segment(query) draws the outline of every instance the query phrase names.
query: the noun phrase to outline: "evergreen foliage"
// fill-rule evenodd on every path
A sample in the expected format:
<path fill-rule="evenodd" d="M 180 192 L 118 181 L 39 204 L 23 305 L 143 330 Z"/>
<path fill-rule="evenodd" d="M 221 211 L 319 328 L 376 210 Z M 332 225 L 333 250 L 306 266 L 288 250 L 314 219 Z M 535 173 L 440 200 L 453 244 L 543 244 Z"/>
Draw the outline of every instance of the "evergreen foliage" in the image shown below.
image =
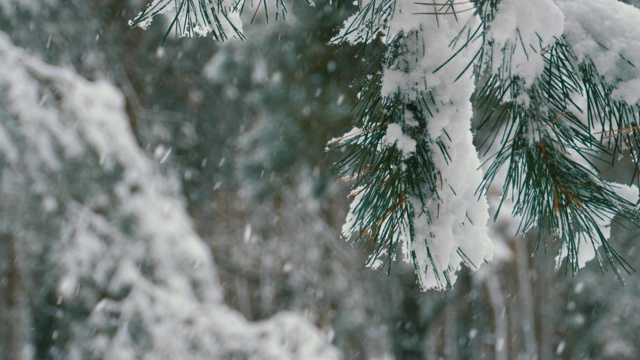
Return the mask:
<path fill-rule="evenodd" d="M 596 249 L 601 246 L 608 261 L 618 278 L 622 282 L 618 266 L 628 273 L 633 270 L 609 242 L 608 220 L 618 215 L 636 226 L 640 223 L 640 216 L 633 196 L 624 196 L 617 185 L 603 180 L 599 168 L 615 162 L 622 152 L 629 155 L 637 167 L 637 134 L 633 131 L 640 108 L 638 104 L 628 104 L 612 96 L 615 86 L 608 83 L 589 58 L 579 59 L 564 36 L 557 37 L 547 46 L 523 44 L 522 39 L 512 39 L 511 48 L 500 48 L 498 59 L 491 56 L 496 54 L 494 43 L 483 36 L 483 45 L 479 53 L 475 71 L 481 85 L 474 95 L 474 101 L 480 114 L 477 128 L 488 133 L 481 146 L 486 156 L 491 149 L 496 149 L 487 160 L 488 166 L 481 187 L 486 190 L 502 168 L 507 167 L 503 188 L 503 202 L 509 195 L 514 202 L 513 215 L 521 217 L 520 233 L 537 227 L 536 248 L 548 239 L 558 238 L 567 252 L 566 268 L 574 273 L 580 269 L 578 254 L 581 243 L 592 244 L 599 266 L 605 266 Z M 525 53 L 540 54 L 544 61 L 544 69 L 531 85 L 511 70 L 512 58 L 518 47 Z M 495 1 L 478 1 L 478 10 L 483 20 L 483 34 L 489 31 L 499 4 Z M 636 67 L 620 53 L 627 66 Z M 491 73 L 491 67 L 499 63 L 497 72 Z M 498 217 L 499 207 L 493 218 Z"/>
<path fill-rule="evenodd" d="M 451 287 L 460 261 L 473 269 L 491 258 L 489 246 L 484 243 L 482 231 L 487 210 L 485 193 L 494 182 L 502 184 L 503 199 L 493 218 L 497 217 L 503 202 L 512 202 L 512 215 L 520 218 L 520 234 L 537 228 L 537 248 L 551 238 L 560 241 L 566 269 L 574 273 L 594 255 L 603 268 L 606 263 L 597 250 L 602 246 L 605 258 L 622 283 L 620 269 L 629 272 L 633 270 L 609 241 L 611 220 L 618 215 L 634 227 L 640 225 L 640 214 L 637 207 L 637 189 L 604 181 L 599 169 L 627 155 L 638 169 L 638 121 L 640 106 L 631 82 L 639 76 L 635 61 L 640 58 L 630 45 L 610 48 L 606 35 L 584 39 L 575 34 L 580 31 L 592 36 L 568 1 L 537 0 L 528 4 L 519 0 L 493 0 L 426 2 L 406 2 L 394 0 L 360 0 L 358 9 L 331 42 L 362 45 L 361 56 L 367 58 L 370 70 L 361 83 L 354 130 L 329 142 L 330 147 L 347 148 L 345 158 L 338 163 L 343 180 L 354 180 L 351 211 L 343 233 L 373 251 L 367 265 L 374 267 L 384 264 L 388 271 L 400 248 L 408 261 L 412 261 L 423 288 Z M 155 0 L 130 25 L 146 26 L 153 16 L 172 10 L 176 13 L 168 30 L 175 29 L 179 37 L 210 34 L 219 42 L 231 37 L 244 38 L 239 20 L 246 1 L 217 1 L 214 6 L 203 0 Z M 474 198 L 454 203 L 451 196 L 468 197 L 468 192 L 453 185 L 453 177 L 474 171 L 475 151 L 472 157 L 464 153 L 471 141 L 467 119 L 457 111 L 467 106 L 437 83 L 444 82 L 461 92 L 477 84 L 472 99 L 480 135 L 479 149 L 487 170 L 477 184 Z M 596 13 L 597 7 L 608 7 L 612 12 L 601 15 L 640 19 L 638 10 L 611 0 L 598 0 L 586 11 Z M 257 2 L 251 22 L 259 11 L 284 17 L 288 10 L 282 0 Z M 532 10 L 531 20 L 538 29 L 507 16 L 516 7 Z M 426 54 L 447 53 L 445 60 L 435 64 Z M 598 60 L 602 53 L 616 55 L 612 65 Z M 447 114 L 453 115 L 456 126 L 440 123 Z M 461 207 L 463 216 L 452 217 L 452 209 Z M 467 237 L 475 231 L 478 239 L 459 239 L 461 233 Z"/>

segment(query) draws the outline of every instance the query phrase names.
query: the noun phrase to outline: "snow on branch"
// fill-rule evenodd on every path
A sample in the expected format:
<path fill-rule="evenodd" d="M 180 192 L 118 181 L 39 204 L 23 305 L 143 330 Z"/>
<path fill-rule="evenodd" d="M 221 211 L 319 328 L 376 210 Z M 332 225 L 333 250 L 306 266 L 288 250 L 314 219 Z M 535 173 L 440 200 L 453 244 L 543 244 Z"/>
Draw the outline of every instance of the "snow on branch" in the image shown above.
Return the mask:
<path fill-rule="evenodd" d="M 202 0 L 154 0 L 128 24 L 133 27 L 137 26 L 144 29 L 149 27 L 154 17 L 164 14 L 170 15 L 171 20 L 165 38 L 173 30 L 178 37 L 208 36 L 210 34 L 217 42 L 223 42 L 231 38 L 242 40 L 245 38 L 241 16 L 247 5 L 245 0 L 218 0 L 214 1 Z M 259 0 L 255 4 L 251 20 L 252 23 L 261 11 L 268 21 L 272 18 L 285 18 L 288 12 L 285 0 Z"/>
<path fill-rule="evenodd" d="M 452 82 L 472 60 L 479 44 L 460 41 L 462 47 L 449 45 L 466 28 L 478 27 L 474 12 L 456 12 L 457 1 L 442 5 L 434 4 L 439 15 L 424 16 L 425 4 L 406 2 L 371 2 L 361 5 L 361 12 L 350 18 L 334 41 L 367 42 L 378 33 L 384 34 L 388 51 L 363 86 L 361 101 L 362 106 L 356 124 L 360 130 L 345 137 L 343 144 L 349 144 L 356 149 L 339 164 L 345 170 L 344 177 L 356 180 L 354 197 L 343 233 L 347 237 L 355 235 L 356 240 L 370 245 L 373 250 L 368 265 L 375 268 L 386 264 L 387 268 L 400 252 L 406 261 L 413 263 L 422 289 L 444 289 L 452 286 L 463 263 L 474 270 L 491 258 L 492 244 L 487 234 L 488 208 L 485 198 L 476 199 L 475 192 L 482 178 L 479 160 L 472 142 L 470 97 L 474 88 L 473 79 L 468 77 Z M 448 67 L 438 68 L 449 59 Z"/>
<path fill-rule="evenodd" d="M 589 60 L 594 64 L 599 73 L 609 85 L 615 86 L 615 90 L 611 95 L 614 100 L 620 100 L 630 105 L 638 104 L 640 100 L 640 25 L 640 9 L 616 0 L 597 0 L 577 3 L 572 1 L 558 0 L 558 5 L 565 17 L 566 29 L 564 36 L 566 40 L 571 46 L 576 55 L 579 62 Z"/>
<path fill-rule="evenodd" d="M 640 219 L 636 203 L 637 197 L 629 196 L 629 192 L 638 192 L 636 187 L 626 188 L 604 181 L 594 160 L 608 153 L 615 160 L 622 151 L 630 150 L 632 159 L 637 163 L 638 135 L 633 130 L 640 112 L 632 91 L 624 101 L 615 95 L 631 86 L 619 77 L 635 80 L 637 72 L 629 72 L 630 65 L 623 53 L 632 58 L 637 49 L 620 46 L 612 51 L 601 45 L 583 30 L 586 26 L 597 37 L 606 37 L 615 44 L 620 37 L 609 30 L 602 31 L 602 23 L 623 25 L 617 31 L 628 33 L 638 33 L 637 21 L 624 23 L 624 19 L 640 16 L 638 9 L 612 1 L 598 1 L 578 4 L 573 2 L 540 0 L 530 1 L 511 0 L 498 3 L 486 23 L 487 32 L 477 68 L 483 79 L 473 99 L 481 113 L 479 128 L 489 132 L 481 148 L 491 154 L 483 184 L 485 190 L 499 176 L 506 176 L 503 187 L 503 201 L 508 198 L 514 202 L 513 215 L 521 217 L 521 233 L 536 227 L 539 244 L 555 237 L 561 241 L 563 255 L 557 259 L 567 259 L 566 268 L 575 273 L 590 259 L 597 258 L 600 265 L 605 266 L 596 249 L 602 247 L 608 262 L 622 282 L 618 267 L 628 272 L 633 269 L 609 242 L 609 226 L 616 214 L 637 225 Z M 503 166 L 508 168 L 504 174 L 499 171 Z M 616 74 L 612 76 L 602 75 L 608 72 Z"/>
<path fill-rule="evenodd" d="M 371 51 L 369 73 L 362 81 L 354 130 L 327 145 L 350 148 L 339 165 L 343 169 L 341 180 L 354 180 L 353 201 L 342 234 L 370 247 L 369 267 L 387 266 L 387 270 L 399 254 L 414 265 L 421 287 L 443 289 L 451 286 L 462 263 L 473 269 L 492 258 L 492 245 L 487 233 L 488 207 L 484 192 L 499 175 L 505 197 L 517 198 L 512 214 L 522 220 L 521 232 L 537 227 L 547 238 L 558 238 L 569 254 L 567 265 L 576 271 L 584 264 L 575 251 L 583 241 L 596 249 L 602 246 L 611 266 L 631 270 L 610 243 L 606 227 L 618 215 L 640 226 L 640 217 L 628 189 L 605 182 L 592 158 L 610 155 L 612 160 L 627 152 L 636 164 L 640 164 L 640 27 L 640 10 L 613 0 L 576 1 L 564 0 L 453 0 L 433 1 L 361 0 L 355 14 L 348 18 L 330 43 L 358 44 Z M 172 10 L 176 15 L 170 27 L 179 26 L 178 33 L 185 36 L 213 33 L 216 39 L 225 40 L 228 26 L 211 15 L 223 12 L 241 12 L 245 2 L 208 4 L 185 0 L 179 1 L 155 0 L 132 24 L 146 26 L 154 15 Z M 487 135 L 480 149 L 489 157 L 483 174 L 471 127 L 471 117 L 479 119 L 479 128 Z M 267 2 L 257 2 L 266 9 Z"/>
<path fill-rule="evenodd" d="M 424 2 L 360 1 L 360 11 L 348 19 L 333 41 L 365 44 L 381 38 L 385 54 L 372 56 L 374 66 L 360 93 L 361 107 L 353 130 L 335 143 L 354 147 L 339 165 L 344 170 L 341 179 L 355 179 L 353 200 L 343 233 L 371 247 L 370 266 L 389 265 L 400 248 L 406 261 L 412 262 L 423 289 L 451 287 L 461 262 L 473 269 L 491 258 L 492 246 L 486 231 L 488 212 L 484 192 L 499 175 L 504 199 L 514 198 L 513 215 L 521 220 L 521 232 L 537 227 L 540 241 L 555 237 L 561 241 L 568 268 L 575 272 L 593 257 L 603 266 L 601 256 L 576 249 L 603 247 L 607 259 L 620 279 L 617 265 L 630 272 L 631 268 L 609 242 L 609 225 L 616 215 L 640 225 L 634 187 L 623 187 L 604 181 L 592 159 L 604 153 L 614 156 L 629 149 L 636 164 L 639 159 L 637 88 L 640 11 L 613 0 L 598 0 L 587 4 L 561 0 L 498 0 Z M 481 146 L 487 158 L 487 172 L 483 176 L 470 129 L 472 93 L 481 130 L 488 135 Z"/>

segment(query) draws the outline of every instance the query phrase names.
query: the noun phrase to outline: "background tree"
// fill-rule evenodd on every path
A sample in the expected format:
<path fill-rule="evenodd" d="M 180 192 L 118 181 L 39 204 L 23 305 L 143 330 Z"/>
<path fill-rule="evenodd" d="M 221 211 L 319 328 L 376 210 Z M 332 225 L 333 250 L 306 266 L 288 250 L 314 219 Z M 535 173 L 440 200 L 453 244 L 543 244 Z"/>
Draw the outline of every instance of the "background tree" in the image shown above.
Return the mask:
<path fill-rule="evenodd" d="M 14 45 L 4 33 L 0 33 L 0 87 L 4 94 L 1 105 L 2 183 L 2 270 L 3 338 L 0 356 L 11 358 L 47 357 L 58 358 L 169 356 L 241 357 L 320 356 L 336 357 L 337 353 L 319 330 L 299 315 L 283 312 L 258 324 L 250 324 L 238 313 L 222 304 L 222 294 L 209 249 L 197 234 L 179 196 L 177 182 L 171 175 L 159 172 L 157 162 L 145 154 L 136 141 L 126 113 L 123 94 L 105 80 L 89 81 L 67 68 L 47 64 Z M 37 12 L 45 9 L 31 8 L 26 11 Z"/>

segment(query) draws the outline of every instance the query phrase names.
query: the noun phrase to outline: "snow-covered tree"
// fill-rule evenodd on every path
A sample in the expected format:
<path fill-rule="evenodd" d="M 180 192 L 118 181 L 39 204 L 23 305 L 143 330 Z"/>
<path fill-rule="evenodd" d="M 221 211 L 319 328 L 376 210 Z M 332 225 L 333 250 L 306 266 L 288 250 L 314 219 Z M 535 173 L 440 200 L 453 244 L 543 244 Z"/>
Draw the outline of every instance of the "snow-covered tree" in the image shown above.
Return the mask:
<path fill-rule="evenodd" d="M 37 358 L 230 357 L 336 357 L 337 353 L 319 330 L 299 315 L 282 311 L 266 321 L 251 323 L 222 303 L 222 292 L 209 249 L 196 233 L 180 198 L 178 182 L 159 171 L 158 162 L 146 155 L 135 140 L 127 114 L 123 94 L 105 80 L 89 81 L 68 68 L 50 65 L 14 45 L 7 35 L 0 32 L 0 191 L 2 197 L 0 225 L 1 324 L 0 358 Z"/>
<path fill-rule="evenodd" d="M 637 120 L 640 113 L 639 10 L 616 0 L 598 0 L 578 3 L 564 0 L 495 0 L 424 2 L 362 0 L 357 11 L 336 34 L 332 42 L 359 45 L 370 68 L 359 91 L 360 105 L 353 130 L 329 142 L 331 147 L 347 146 L 347 156 L 339 163 L 345 180 L 354 180 L 351 209 L 342 234 L 371 248 L 369 267 L 389 266 L 398 255 L 412 263 L 423 289 L 451 287 L 462 264 L 474 269 L 492 258 L 493 246 L 486 230 L 490 216 L 485 192 L 492 183 L 501 183 L 502 196 L 493 218 L 508 201 L 513 215 L 520 218 L 519 234 L 536 228 L 536 247 L 547 246 L 547 240 L 557 239 L 562 246 L 557 261 L 573 273 L 594 257 L 602 267 L 607 261 L 621 280 L 619 271 L 632 269 L 609 241 L 611 220 L 618 215 L 638 225 L 637 188 L 604 181 L 599 168 L 624 158 L 638 164 Z M 168 12 L 172 20 L 168 29 L 180 36 L 209 35 L 220 42 L 230 38 L 244 39 L 242 20 L 245 1 L 180 1 L 154 0 L 131 24 L 146 27 L 155 15 Z M 249 16 L 285 17 L 287 1 L 259 1 Z M 472 143 L 475 130 L 484 135 L 478 148 Z M 471 128 L 472 117 L 478 118 L 476 129 Z"/>

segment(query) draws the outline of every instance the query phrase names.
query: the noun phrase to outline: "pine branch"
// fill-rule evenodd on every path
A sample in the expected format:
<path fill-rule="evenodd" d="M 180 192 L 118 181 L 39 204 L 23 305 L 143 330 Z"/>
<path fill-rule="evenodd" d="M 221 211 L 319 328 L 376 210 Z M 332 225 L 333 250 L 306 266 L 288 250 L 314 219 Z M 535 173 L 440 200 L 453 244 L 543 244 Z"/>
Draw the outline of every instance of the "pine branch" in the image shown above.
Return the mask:
<path fill-rule="evenodd" d="M 353 222 L 356 226 L 352 230 L 356 235 L 355 242 L 368 247 L 372 250 L 372 254 L 366 265 L 376 268 L 383 266 L 390 272 L 391 264 L 402 241 L 413 232 L 413 221 L 429 200 L 437 196 L 438 177 L 437 171 L 424 135 L 426 127 L 426 114 L 434 108 L 434 104 L 425 98 L 409 102 L 400 95 L 391 98 L 382 96 L 381 91 L 384 62 L 376 62 L 377 66 L 360 88 L 359 109 L 356 122 L 360 127 L 329 144 L 337 148 L 349 147 L 347 155 L 335 165 L 341 170 L 342 179 L 352 179 L 356 182 L 351 197 L 355 198 L 352 208 Z M 398 124 L 417 141 L 415 152 L 408 157 L 399 149 L 391 144 L 385 144 L 385 138 L 389 124 Z M 410 127 L 404 120 L 408 111 L 418 123 Z M 427 211 L 423 216 L 430 218 L 438 216 Z M 403 38 L 399 36 L 390 48 L 396 48 L 395 42 Z M 391 58 L 385 56 L 387 62 L 394 62 Z"/>
<path fill-rule="evenodd" d="M 464 27 L 450 45 L 453 49 L 459 42 L 458 51 L 437 70 L 445 66 L 475 41 L 481 40 L 484 44 L 455 81 L 469 68 L 473 68 L 476 76 L 488 75 L 474 98 L 482 115 L 479 128 L 490 132 L 482 146 L 486 154 L 497 146 L 497 152 L 489 159 L 491 163 L 482 184 L 486 190 L 503 166 L 507 167 L 503 201 L 510 194 L 515 203 L 513 215 L 522 217 L 520 232 L 524 232 L 534 227 L 538 228 L 538 245 L 549 238 L 558 237 L 568 251 L 566 266 L 574 273 L 580 268 L 577 250 L 581 243 L 588 243 L 595 249 L 602 247 L 609 264 L 622 283 L 619 268 L 628 272 L 633 270 L 608 241 L 609 233 L 602 230 L 617 215 L 640 227 L 640 216 L 634 204 L 622 197 L 612 185 L 603 180 L 594 161 L 603 156 L 615 156 L 625 149 L 631 150 L 634 161 L 638 162 L 638 125 L 638 108 L 612 98 L 614 87 L 606 83 L 588 59 L 580 63 L 565 40 L 559 37 L 549 47 L 539 35 L 537 44 L 527 44 L 518 30 L 515 38 L 496 51 L 494 41 L 486 36 L 497 11 L 498 1 L 477 1 L 477 13 L 483 21 L 477 29 Z M 543 57 L 544 72 L 532 80 L 520 78 L 516 71 L 515 55 L 518 51 L 526 57 Z M 449 1 L 445 3 L 415 3 L 421 5 L 434 7 L 434 11 L 424 12 L 433 15 L 456 14 L 457 2 Z M 404 53 L 401 42 L 389 45 L 389 53 Z M 579 96 L 586 96 L 588 107 L 584 109 L 574 101 Z M 431 196 L 437 196 L 437 187 L 431 182 Z M 431 163 L 430 172 L 438 174 L 437 167 Z M 366 223 L 370 219 L 364 216 L 355 220 Z M 430 221 L 437 221 L 437 215 L 430 214 Z M 597 254 L 598 264 L 604 266 L 603 260 Z M 386 214 L 377 214 L 378 218 L 386 220 Z M 446 153 L 446 146 L 440 146 L 441 152 Z M 413 225 L 410 218 L 407 222 L 410 229 Z M 415 240 L 410 230 L 411 241 Z"/>
<path fill-rule="evenodd" d="M 396 4 L 396 0 L 373 0 L 365 2 L 361 2 L 359 11 L 347 21 L 342 30 L 330 41 L 334 44 L 350 43 L 353 44 L 368 44 L 374 41 L 380 36 L 386 36 L 386 29 L 389 21 L 395 10 Z"/>
<path fill-rule="evenodd" d="M 486 150 L 497 147 L 497 151 L 491 158 L 482 186 L 487 189 L 503 166 L 507 167 L 502 202 L 510 195 L 514 202 L 513 215 L 521 216 L 520 232 L 525 232 L 534 227 L 538 228 L 537 246 L 548 238 L 559 237 L 568 251 L 566 266 L 574 273 L 579 269 L 578 249 L 581 242 L 590 243 L 594 248 L 603 247 L 607 260 L 622 283 L 618 266 L 627 272 L 634 270 L 610 244 L 601 227 L 617 215 L 636 225 L 640 225 L 640 216 L 634 204 L 617 194 L 613 187 L 602 179 L 596 165 L 590 160 L 608 153 L 609 149 L 596 134 L 613 134 L 610 130 L 598 133 L 594 132 L 594 123 L 608 129 L 631 125 L 623 118 L 606 117 L 602 110 L 615 103 L 610 96 L 603 96 L 603 84 L 594 85 L 593 77 L 595 69 L 584 64 L 579 65 L 570 48 L 561 38 L 553 46 L 544 50 L 545 70 L 532 87 L 526 88 L 521 80 L 502 71 L 490 77 L 476 94 L 475 101 L 482 113 L 479 129 L 488 128 L 489 135 L 483 144 Z M 584 93 L 590 98 L 586 119 L 583 110 L 572 99 Z M 598 263 L 603 267 L 603 260 L 597 255 Z M 617 143 L 614 149 L 620 149 Z"/>
<path fill-rule="evenodd" d="M 384 55 L 374 57 L 371 63 L 376 65 L 360 90 L 359 109 L 354 130 L 332 143 L 349 147 L 347 154 L 338 165 L 343 171 L 341 179 L 355 179 L 353 201 L 343 235 L 348 238 L 353 234 L 357 243 L 367 245 L 372 253 L 367 264 L 374 268 L 384 265 L 389 273 L 400 247 L 406 261 L 412 262 L 422 288 L 446 289 L 452 286 L 461 262 L 474 269 L 483 261 L 488 239 L 485 234 L 478 234 L 476 240 L 454 238 L 456 233 L 476 233 L 483 230 L 486 219 L 486 205 L 476 205 L 474 199 L 465 200 L 454 199 L 461 190 L 460 197 L 466 199 L 466 194 L 473 194 L 474 186 L 459 183 L 459 166 L 474 164 L 477 159 L 469 137 L 459 135 L 469 133 L 470 112 L 461 112 L 462 119 L 450 119 L 457 107 L 467 105 L 468 98 L 451 98 L 449 89 L 434 88 L 424 77 L 432 71 L 422 67 L 430 52 L 451 51 L 447 43 L 425 50 L 428 33 L 421 28 L 407 33 L 400 31 L 394 39 L 385 41 Z M 467 78 L 458 85 L 463 93 L 471 94 L 471 81 Z M 406 152 L 403 144 L 395 143 L 396 133 L 401 134 L 404 144 L 410 143 L 412 149 Z M 433 121 L 445 124 L 443 128 L 434 128 L 436 134 L 430 134 L 429 126 Z M 458 36 L 463 47 L 471 47 L 463 41 L 468 34 L 461 30 Z M 472 179 L 481 179 L 474 169 L 466 169 Z M 456 23 L 447 33 L 460 27 Z M 452 138 L 447 129 L 457 132 Z M 450 18 L 440 22 L 456 21 Z"/>
<path fill-rule="evenodd" d="M 617 215 L 640 227 L 640 212 L 622 193 L 621 189 L 603 180 L 597 165 L 615 160 L 620 153 L 629 151 L 637 169 L 640 164 L 640 104 L 629 105 L 616 96 L 616 80 L 602 75 L 596 65 L 588 56 L 577 57 L 561 28 L 548 32 L 515 28 L 507 37 L 490 35 L 493 24 L 500 15 L 501 0 L 399 2 L 395 0 L 359 1 L 360 9 L 350 18 L 331 43 L 361 44 L 363 50 L 380 38 L 383 50 L 370 59 L 370 72 L 361 84 L 354 130 L 328 144 L 335 148 L 347 148 L 345 157 L 337 165 L 341 170 L 340 181 L 354 180 L 353 203 L 343 235 L 355 234 L 355 241 L 373 251 L 367 263 L 373 267 L 384 266 L 388 272 L 400 246 L 407 260 L 413 262 L 421 284 L 441 288 L 452 285 L 459 262 L 476 269 L 487 248 L 453 236 L 454 230 L 483 244 L 486 234 L 478 234 L 486 219 L 484 191 L 503 174 L 503 201 L 510 197 L 514 204 L 512 215 L 521 217 L 520 232 L 538 228 L 538 247 L 552 237 L 560 240 L 567 254 L 566 269 L 574 274 L 583 262 L 578 255 L 581 246 L 592 246 L 599 264 L 604 268 L 604 259 L 594 251 L 600 247 L 621 282 L 620 269 L 629 272 L 633 270 L 609 242 L 609 223 Z M 232 36 L 243 39 L 239 18 L 244 8 L 244 0 L 155 0 L 130 25 L 146 27 L 155 15 L 175 10 L 175 16 L 168 31 L 175 30 L 178 36 L 211 34 L 220 42 Z M 450 185 L 466 168 L 475 185 L 481 180 L 476 165 L 477 159 L 468 129 L 470 112 L 463 112 L 474 82 L 479 85 L 472 99 L 479 113 L 478 130 L 487 134 L 479 150 L 488 157 L 486 173 L 476 193 L 483 204 L 457 203 L 459 188 L 474 196 L 464 184 Z M 252 20 L 262 11 L 269 18 L 267 0 L 258 0 Z M 274 0 L 276 17 L 287 13 L 283 0 Z M 444 235 L 453 250 L 438 248 L 436 237 Z M 636 68 L 620 51 L 618 60 L 626 67 Z M 446 225 L 442 225 L 441 205 L 448 210 Z M 425 22 L 416 23 L 406 15 L 424 16 Z M 537 19 L 546 20 L 546 13 L 538 8 Z M 465 254 L 462 244 L 480 254 Z M 559 8 L 553 8 L 556 17 L 564 16 Z M 440 59 L 438 64 L 427 63 L 433 57 Z M 454 89 L 464 96 L 452 95 Z M 473 224 L 480 218 L 483 224 Z"/>
<path fill-rule="evenodd" d="M 242 40 L 246 39 L 242 29 L 240 17 L 245 8 L 245 0 L 154 0 L 128 24 L 133 27 L 137 26 L 146 29 L 156 16 L 167 13 L 172 13 L 173 18 L 164 36 L 163 42 L 172 30 L 177 36 L 182 37 L 204 36 L 211 34 L 215 41 L 223 42 L 232 37 Z M 252 19 L 252 23 L 261 10 L 268 22 L 273 16 L 276 20 L 280 18 L 285 18 L 288 10 L 284 0 L 258 0 Z"/>
<path fill-rule="evenodd" d="M 593 134 L 599 136 L 599 141 L 607 145 L 612 153 L 612 164 L 623 150 L 629 150 L 631 158 L 636 165 L 636 170 L 631 178 L 639 181 L 638 165 L 640 165 L 640 157 L 638 152 L 640 148 L 640 104 L 631 105 L 613 98 L 614 87 L 606 83 L 592 62 L 588 60 L 579 65 L 579 72 L 587 101 L 587 114 L 590 128 L 596 129 Z"/>

